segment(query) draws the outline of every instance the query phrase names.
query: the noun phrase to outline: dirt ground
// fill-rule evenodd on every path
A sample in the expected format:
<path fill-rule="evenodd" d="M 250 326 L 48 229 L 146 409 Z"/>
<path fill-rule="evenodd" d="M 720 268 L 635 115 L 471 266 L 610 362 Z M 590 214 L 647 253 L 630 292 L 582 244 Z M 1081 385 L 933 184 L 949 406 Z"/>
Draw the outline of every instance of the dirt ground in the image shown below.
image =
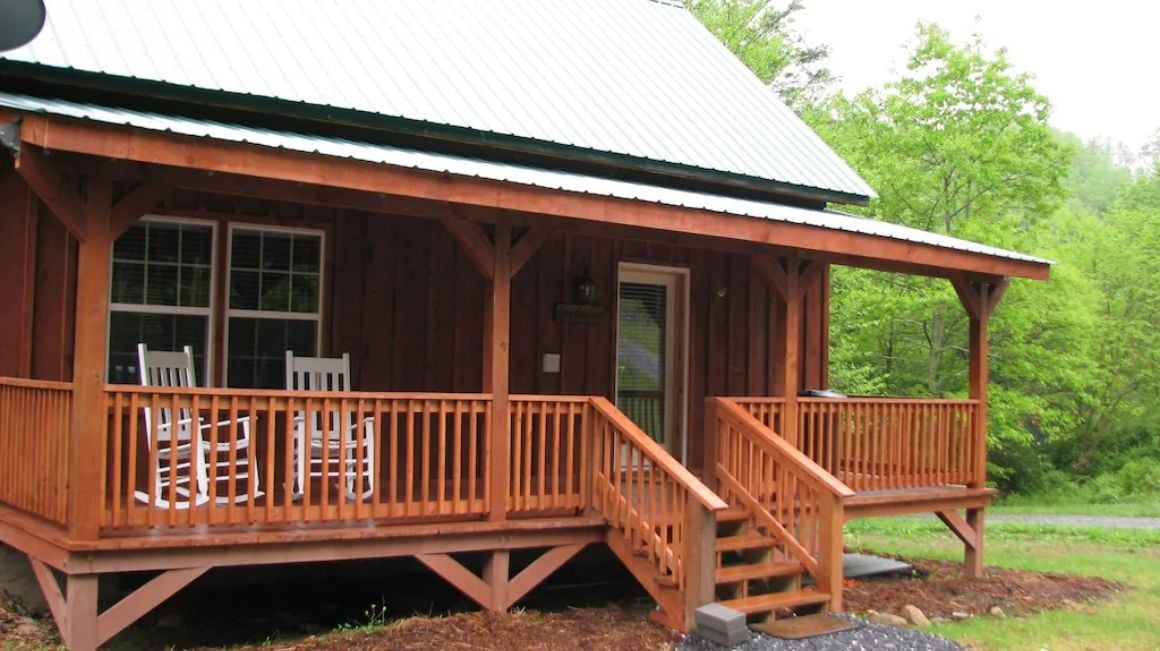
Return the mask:
<path fill-rule="evenodd" d="M 607 593 L 597 597 L 588 590 L 553 595 L 551 599 L 536 599 L 527 609 L 501 615 L 474 611 L 454 613 L 444 616 L 419 615 L 340 626 L 324 625 L 297 626 L 297 632 L 286 635 L 286 620 L 297 616 L 283 608 L 272 617 L 244 619 L 241 629 L 223 627 L 207 641 L 202 635 L 194 645 L 179 642 L 186 630 L 221 628 L 222 612 L 193 605 L 214 601 L 214 595 L 190 590 L 179 602 L 167 605 L 118 638 L 117 648 L 142 649 L 174 645 L 183 648 L 238 646 L 243 649 L 284 651 L 314 649 L 396 649 L 531 650 L 669 649 L 680 637 L 647 621 L 652 602 L 642 598 L 629 582 L 612 601 Z M 1043 610 L 1074 607 L 1087 602 L 1106 598 L 1125 587 L 1104 579 L 988 568 L 983 579 L 963 579 L 960 564 L 916 559 L 913 574 L 848 581 L 844 593 L 846 611 L 859 614 L 871 610 L 897 613 L 905 604 L 914 604 L 930 616 L 950 618 L 955 611 L 988 617 L 992 607 L 998 606 L 1010 617 Z M 51 618 L 33 617 L 16 606 L 0 602 L 0 649 L 40 649 L 60 644 Z M 167 628 L 164 619 L 173 617 L 180 612 L 180 626 Z M 314 583 L 297 588 L 317 592 Z M 445 608 L 425 612 L 447 612 Z"/>

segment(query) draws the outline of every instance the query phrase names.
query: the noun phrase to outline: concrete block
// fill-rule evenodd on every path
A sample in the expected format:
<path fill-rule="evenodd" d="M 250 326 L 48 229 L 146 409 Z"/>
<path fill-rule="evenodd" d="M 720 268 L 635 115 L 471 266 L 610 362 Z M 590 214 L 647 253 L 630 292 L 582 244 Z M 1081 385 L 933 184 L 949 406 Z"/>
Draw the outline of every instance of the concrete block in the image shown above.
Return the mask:
<path fill-rule="evenodd" d="M 696 633 L 701 636 L 717 644 L 725 646 L 733 646 L 748 640 L 749 636 L 745 614 L 717 603 L 712 603 L 698 608 L 695 612 Z"/>

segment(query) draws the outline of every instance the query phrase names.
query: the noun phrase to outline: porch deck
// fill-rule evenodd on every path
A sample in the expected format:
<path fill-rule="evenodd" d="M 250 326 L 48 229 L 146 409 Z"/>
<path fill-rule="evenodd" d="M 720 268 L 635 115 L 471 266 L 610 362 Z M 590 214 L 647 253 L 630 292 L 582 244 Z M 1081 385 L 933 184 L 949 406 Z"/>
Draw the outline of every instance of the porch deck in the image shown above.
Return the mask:
<path fill-rule="evenodd" d="M 974 401 L 862 399 L 831 401 L 711 397 L 706 406 L 702 472 L 690 472 L 604 397 L 511 395 L 501 437 L 490 394 L 343 393 L 106 385 L 98 413 L 75 413 L 72 384 L 0 378 L 0 457 L 6 465 L 0 480 L 0 539 L 30 555 L 48 597 L 63 612 L 65 602 L 48 567 L 77 578 L 110 572 L 161 571 L 160 576 L 125 601 L 143 609 L 212 567 L 413 555 L 486 608 L 508 608 L 587 544 L 605 542 L 658 602 L 661 622 L 686 629 L 694 606 L 716 598 L 758 614 L 783 601 L 840 608 L 842 524 L 846 519 L 910 511 L 936 511 L 971 549 L 981 543 L 981 508 L 990 502 L 991 490 L 965 485 L 978 475 Z M 352 492 L 339 480 L 295 483 L 294 418 L 340 418 L 373 436 L 374 447 L 353 449 L 360 467 L 367 449 L 374 450 L 373 475 L 357 475 Z M 229 444 L 209 466 L 206 499 L 182 502 L 174 481 L 159 495 L 155 476 L 181 473 L 178 456 L 158 454 L 168 445 L 144 419 L 164 410 L 195 415 L 207 424 L 208 450 L 237 439 L 240 421 L 249 426 L 249 448 Z M 80 424 L 100 430 L 99 458 L 70 457 L 70 432 Z M 768 576 L 796 577 L 813 574 L 819 587 L 775 596 L 756 587 Z M 506 554 L 512 549 L 545 549 L 542 558 L 516 577 L 508 576 Z M 450 554 L 484 552 L 497 564 L 493 575 L 475 576 Z M 101 636 L 136 619 L 127 605 L 102 614 Z M 92 491 L 68 490 L 67 477 L 91 480 Z"/>

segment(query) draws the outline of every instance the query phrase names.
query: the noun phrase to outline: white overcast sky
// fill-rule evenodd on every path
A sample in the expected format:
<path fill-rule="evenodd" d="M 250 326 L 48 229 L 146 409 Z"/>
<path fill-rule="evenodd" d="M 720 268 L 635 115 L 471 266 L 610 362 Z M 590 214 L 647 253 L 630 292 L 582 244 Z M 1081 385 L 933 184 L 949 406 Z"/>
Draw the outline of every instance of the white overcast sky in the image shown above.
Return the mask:
<path fill-rule="evenodd" d="M 1093 2 L 1022 0 L 805 0 L 796 25 L 808 42 L 831 46 L 830 68 L 842 78 L 841 86 L 852 91 L 880 85 L 896 76 L 905 66 L 907 46 L 913 44 L 914 28 L 918 21 L 934 22 L 947 29 L 960 44 L 974 33 L 981 33 L 992 50 L 1003 46 L 1016 69 L 1034 74 L 1036 88 L 1053 102 L 1052 124 L 1087 139 L 1116 139 L 1136 152 L 1160 126 L 1160 4 L 1154 0 L 1100 0 Z"/>

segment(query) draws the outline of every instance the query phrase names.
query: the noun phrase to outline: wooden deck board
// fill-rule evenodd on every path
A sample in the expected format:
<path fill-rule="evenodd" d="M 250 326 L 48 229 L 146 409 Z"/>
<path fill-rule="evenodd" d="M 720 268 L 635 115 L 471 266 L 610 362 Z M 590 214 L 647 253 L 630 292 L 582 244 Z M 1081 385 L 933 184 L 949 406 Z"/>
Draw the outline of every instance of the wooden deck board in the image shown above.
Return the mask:
<path fill-rule="evenodd" d="M 964 486 L 936 486 L 928 487 L 860 491 L 845 501 L 845 516 L 847 520 L 865 517 L 877 517 L 897 514 L 931 512 L 964 508 L 986 507 L 998 491 L 990 488 L 972 488 Z"/>

